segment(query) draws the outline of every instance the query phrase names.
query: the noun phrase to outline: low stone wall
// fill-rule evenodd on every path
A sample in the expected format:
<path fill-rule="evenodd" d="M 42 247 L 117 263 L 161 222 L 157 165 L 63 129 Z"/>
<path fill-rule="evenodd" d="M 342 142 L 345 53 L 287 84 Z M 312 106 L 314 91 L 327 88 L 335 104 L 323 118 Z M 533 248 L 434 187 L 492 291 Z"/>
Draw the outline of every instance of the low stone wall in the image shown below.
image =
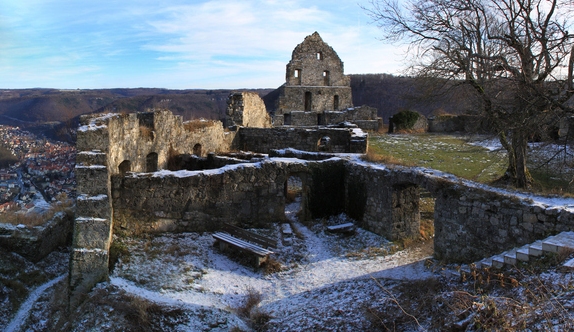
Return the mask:
<path fill-rule="evenodd" d="M 478 116 L 468 115 L 445 115 L 441 116 L 433 116 L 428 118 L 428 132 L 443 132 L 450 133 L 454 132 L 477 133 L 488 132 L 488 126 L 485 122 L 484 118 Z"/>
<path fill-rule="evenodd" d="M 285 180 L 286 169 L 283 165 L 265 164 L 243 164 L 235 166 L 228 166 L 223 169 L 200 171 L 179 171 L 175 172 L 163 171 L 147 176 L 141 175 L 122 177 L 116 176 L 112 178 L 112 191 L 114 211 L 114 232 L 119 233 L 133 233 L 167 231 L 172 232 L 195 231 L 211 231 L 219 229 L 223 222 L 236 223 L 251 227 L 266 227 L 269 223 L 284 220 L 284 201 L 283 184 Z"/>
<path fill-rule="evenodd" d="M 283 128 L 259 129 L 261 128 L 240 128 L 232 147 L 239 150 L 268 153 L 273 149 L 290 147 L 298 150 L 311 151 L 320 151 L 320 140 L 325 137 L 329 137 L 329 146 L 325 148 L 324 152 L 347 153 L 365 153 L 367 146 L 367 137 L 362 131 L 345 128 L 322 128 L 314 129 L 281 127 Z"/>
<path fill-rule="evenodd" d="M 18 254 L 33 262 L 37 262 L 59 247 L 69 245 L 72 239 L 72 218 L 63 212 L 57 212 L 53 218 L 42 225 L 38 226 L 29 227 L 22 225 L 16 225 L 0 223 L 0 247 Z"/>
<path fill-rule="evenodd" d="M 527 200 L 520 199 L 515 196 L 478 188 L 464 188 L 450 187 L 438 195 L 435 205 L 435 254 L 437 258 L 460 262 L 471 262 L 499 253 L 517 246 L 521 246 L 563 231 L 574 230 L 574 214 L 566 210 L 555 208 L 548 208 L 543 205 L 531 203 Z"/>

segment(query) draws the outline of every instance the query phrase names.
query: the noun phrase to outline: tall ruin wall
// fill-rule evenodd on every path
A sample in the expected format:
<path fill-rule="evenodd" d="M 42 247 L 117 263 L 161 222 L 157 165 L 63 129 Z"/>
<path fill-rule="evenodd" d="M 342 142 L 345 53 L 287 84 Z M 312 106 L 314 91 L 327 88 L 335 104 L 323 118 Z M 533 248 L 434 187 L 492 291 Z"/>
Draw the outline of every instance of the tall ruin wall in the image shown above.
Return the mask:
<path fill-rule="evenodd" d="M 294 111 L 312 111 L 315 113 L 320 113 L 326 111 L 335 111 L 348 108 L 353 106 L 352 101 L 351 86 L 331 86 L 327 87 L 317 86 L 282 86 L 280 89 L 280 96 L 276 106 L 278 115 Z"/>
<path fill-rule="evenodd" d="M 251 92 L 237 92 L 230 95 L 228 99 L 228 105 L 226 111 L 226 127 L 236 126 L 266 128 L 272 127 L 272 122 L 264 103 L 257 93 Z"/>

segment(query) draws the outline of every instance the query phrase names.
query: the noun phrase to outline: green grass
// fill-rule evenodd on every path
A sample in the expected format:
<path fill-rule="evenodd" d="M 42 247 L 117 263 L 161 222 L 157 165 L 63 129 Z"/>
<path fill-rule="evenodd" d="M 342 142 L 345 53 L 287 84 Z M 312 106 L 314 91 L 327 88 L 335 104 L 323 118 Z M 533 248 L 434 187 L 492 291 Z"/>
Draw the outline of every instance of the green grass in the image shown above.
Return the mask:
<path fill-rule="evenodd" d="M 408 165 L 414 165 L 448 172 L 460 177 L 486 183 L 490 182 L 500 177 L 506 169 L 506 155 L 501 152 L 492 152 L 485 148 L 471 145 L 463 138 L 456 136 L 428 134 L 391 135 L 383 134 L 375 134 L 369 136 L 369 151 L 385 155 L 390 155 Z"/>
<path fill-rule="evenodd" d="M 402 164 L 408 166 L 420 166 L 447 172 L 460 177 L 484 183 L 490 183 L 504 175 L 507 165 L 507 160 L 505 151 L 491 151 L 479 146 L 470 145 L 468 139 L 460 136 L 427 133 L 425 134 L 405 134 L 399 135 L 373 134 L 369 135 L 369 160 L 387 164 Z M 534 180 L 531 191 L 541 194 L 550 194 L 574 196 L 574 185 L 569 184 L 573 178 L 572 169 L 564 170 L 553 167 L 536 167 L 540 163 L 534 155 L 529 155 L 529 170 Z"/>

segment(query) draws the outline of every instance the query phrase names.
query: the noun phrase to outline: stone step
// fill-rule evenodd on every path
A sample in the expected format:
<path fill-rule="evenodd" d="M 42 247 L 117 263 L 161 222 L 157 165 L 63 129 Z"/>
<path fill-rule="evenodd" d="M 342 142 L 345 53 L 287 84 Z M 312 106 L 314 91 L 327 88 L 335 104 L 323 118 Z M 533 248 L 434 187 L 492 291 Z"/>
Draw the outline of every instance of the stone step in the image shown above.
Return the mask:
<path fill-rule="evenodd" d="M 540 240 L 529 245 L 529 255 L 532 256 L 537 257 L 542 255 L 543 254 L 542 241 Z"/>
<path fill-rule="evenodd" d="M 529 257 L 530 257 L 529 253 L 529 249 L 530 245 L 527 245 L 516 249 L 516 256 L 517 260 L 526 262 L 529 261 Z"/>
<path fill-rule="evenodd" d="M 480 268 L 492 268 L 493 263 L 492 262 L 492 258 L 485 258 L 477 263 L 477 266 Z"/>
<path fill-rule="evenodd" d="M 516 265 L 517 263 L 517 258 L 516 254 L 517 250 L 515 249 L 513 249 L 504 253 L 503 252 L 504 263 L 510 265 Z"/>
<path fill-rule="evenodd" d="M 286 236 L 292 236 L 293 234 L 292 228 L 291 228 L 290 224 L 286 223 L 282 223 L 281 226 L 281 230 L 283 235 Z"/>
<path fill-rule="evenodd" d="M 470 274 L 471 273 L 471 269 L 469 265 L 465 264 L 460 266 L 460 271 L 466 273 L 466 274 Z"/>
<path fill-rule="evenodd" d="M 569 260 L 562 265 L 569 268 L 574 268 L 574 258 L 573 258 Z"/>
<path fill-rule="evenodd" d="M 497 268 L 499 269 L 503 267 L 505 263 L 504 256 L 502 255 L 499 255 L 492 257 L 492 266 L 493 268 Z"/>
<path fill-rule="evenodd" d="M 543 250 L 547 252 L 558 253 L 562 249 L 566 248 L 570 249 L 574 249 L 574 234 L 571 232 L 564 232 L 550 238 L 543 240 L 542 245 Z"/>

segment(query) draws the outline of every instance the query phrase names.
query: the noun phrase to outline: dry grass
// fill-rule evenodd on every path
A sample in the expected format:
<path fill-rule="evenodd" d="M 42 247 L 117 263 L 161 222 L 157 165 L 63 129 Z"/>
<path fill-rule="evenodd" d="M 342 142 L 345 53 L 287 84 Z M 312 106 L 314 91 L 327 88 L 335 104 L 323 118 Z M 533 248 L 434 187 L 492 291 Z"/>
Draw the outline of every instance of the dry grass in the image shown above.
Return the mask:
<path fill-rule="evenodd" d="M 574 327 L 570 311 L 564 306 L 570 302 L 573 283 L 568 277 L 559 282 L 552 278 L 542 279 L 536 274 L 523 269 L 514 269 L 506 271 L 472 268 L 470 274 L 463 274 L 459 282 L 451 280 L 435 278 L 402 282 L 391 290 L 377 283 L 381 289 L 380 296 L 386 301 L 376 306 L 365 307 L 366 317 L 371 320 L 374 329 L 385 331 L 421 330 L 462 331 L 503 331 L 550 330 L 571 331 Z M 425 319 L 419 321 L 416 317 Z"/>
<path fill-rule="evenodd" d="M 218 125 L 221 122 L 214 120 L 210 120 L 200 119 L 198 120 L 191 120 L 184 123 L 183 125 L 185 129 L 192 132 L 198 130 Z"/>
<path fill-rule="evenodd" d="M 259 305 L 263 298 L 263 295 L 259 291 L 249 286 L 246 290 L 246 294 L 242 304 L 235 308 L 235 312 L 239 315 L 245 318 L 249 318 L 252 310 Z"/>
<path fill-rule="evenodd" d="M 265 275 L 267 275 L 282 271 L 283 267 L 281 263 L 273 258 L 272 257 L 268 257 L 263 266 L 263 271 Z"/>
<path fill-rule="evenodd" d="M 48 221 L 53 219 L 56 213 L 61 212 L 65 212 L 68 217 L 73 217 L 74 211 L 73 212 L 74 204 L 73 200 L 69 199 L 65 194 L 62 194 L 57 197 L 57 203 L 53 204 L 49 210 L 43 213 L 25 213 L 21 211 L 9 211 L 2 213 L 2 222 L 17 225 L 24 225 L 30 228 L 43 225 Z"/>
<path fill-rule="evenodd" d="M 181 322 L 189 319 L 186 315 L 184 309 L 164 306 L 158 304 L 136 296 L 126 294 L 125 292 L 107 288 L 105 289 L 100 288 L 91 293 L 87 301 L 80 306 L 76 312 L 77 316 L 80 317 L 85 313 L 91 312 L 94 315 L 94 308 L 107 312 L 114 321 L 115 327 L 110 327 L 111 330 L 116 330 L 120 327 L 122 331 L 159 331 L 172 330 L 178 326 Z M 87 330 L 98 329 L 100 326 L 84 326 Z M 97 324 L 99 320 L 95 319 L 90 323 Z"/>
<path fill-rule="evenodd" d="M 379 154 L 371 150 L 370 150 L 360 158 L 364 160 L 369 162 L 385 164 L 396 165 L 410 166 L 414 166 L 414 164 L 413 163 L 409 163 L 402 160 L 394 157 L 390 155 L 387 155 Z"/>
<path fill-rule="evenodd" d="M 251 287 L 249 287 L 246 294 L 242 304 L 233 309 L 239 316 L 249 320 L 252 329 L 256 331 L 264 331 L 265 327 L 268 322 L 272 317 L 270 314 L 258 307 L 264 296 L 258 291 Z"/>

